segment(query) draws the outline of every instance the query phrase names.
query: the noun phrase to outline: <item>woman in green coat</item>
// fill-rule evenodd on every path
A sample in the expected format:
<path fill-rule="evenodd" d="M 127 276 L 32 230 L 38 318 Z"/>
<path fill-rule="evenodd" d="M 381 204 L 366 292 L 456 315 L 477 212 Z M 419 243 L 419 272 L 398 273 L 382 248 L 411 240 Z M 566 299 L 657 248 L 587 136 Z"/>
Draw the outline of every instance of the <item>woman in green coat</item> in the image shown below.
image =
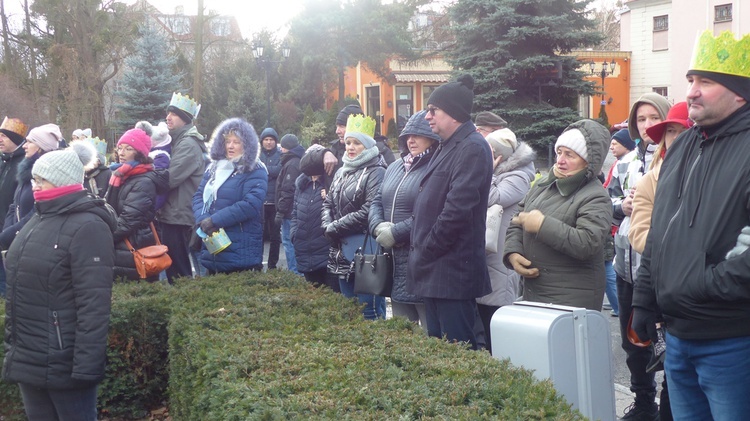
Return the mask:
<path fill-rule="evenodd" d="M 581 120 L 570 125 L 560 136 L 555 145 L 557 160 L 547 175 L 538 181 L 519 205 L 519 212 L 512 220 L 507 233 L 503 260 L 506 266 L 515 270 L 524 278 L 523 300 L 586 308 L 601 311 L 605 287 L 604 246 L 611 224 L 612 205 L 607 193 L 597 178 L 607 152 L 609 133 L 606 128 L 593 120 Z"/>

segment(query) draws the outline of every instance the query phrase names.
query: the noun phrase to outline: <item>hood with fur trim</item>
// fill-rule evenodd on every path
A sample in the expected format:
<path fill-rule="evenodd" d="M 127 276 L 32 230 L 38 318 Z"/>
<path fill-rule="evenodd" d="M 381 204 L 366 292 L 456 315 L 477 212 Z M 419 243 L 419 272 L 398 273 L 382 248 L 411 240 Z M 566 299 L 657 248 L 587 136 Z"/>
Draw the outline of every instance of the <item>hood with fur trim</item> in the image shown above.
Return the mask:
<path fill-rule="evenodd" d="M 224 136 L 232 132 L 242 141 L 244 150 L 243 155 L 235 164 L 238 172 L 245 173 L 252 171 L 256 168 L 260 151 L 260 145 L 258 137 L 255 130 L 251 124 L 240 118 L 230 118 L 219 124 L 212 134 L 212 144 L 210 153 L 210 157 L 214 162 L 226 158 L 225 140 Z"/>

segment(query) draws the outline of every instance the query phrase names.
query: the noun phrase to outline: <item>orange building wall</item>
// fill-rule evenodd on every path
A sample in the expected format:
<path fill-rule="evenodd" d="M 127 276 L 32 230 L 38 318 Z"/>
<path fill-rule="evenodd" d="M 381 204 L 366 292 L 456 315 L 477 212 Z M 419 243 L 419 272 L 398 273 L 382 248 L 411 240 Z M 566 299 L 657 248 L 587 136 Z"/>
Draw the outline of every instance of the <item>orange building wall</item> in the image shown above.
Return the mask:
<path fill-rule="evenodd" d="M 624 121 L 628 118 L 630 91 L 630 53 L 624 52 L 614 52 L 608 53 L 593 51 L 588 51 L 577 54 L 578 58 L 582 63 L 581 71 L 587 73 L 585 80 L 593 82 L 601 92 L 602 81 L 600 71 L 602 61 L 610 62 L 614 59 L 616 63 L 614 74 L 607 76 L 604 81 L 604 96 L 607 103 L 606 108 L 609 124 L 613 125 Z M 595 119 L 599 116 L 601 97 L 600 93 L 589 98 L 589 114 L 582 117 Z M 593 60 L 596 64 L 596 74 L 591 75 L 588 63 Z"/>

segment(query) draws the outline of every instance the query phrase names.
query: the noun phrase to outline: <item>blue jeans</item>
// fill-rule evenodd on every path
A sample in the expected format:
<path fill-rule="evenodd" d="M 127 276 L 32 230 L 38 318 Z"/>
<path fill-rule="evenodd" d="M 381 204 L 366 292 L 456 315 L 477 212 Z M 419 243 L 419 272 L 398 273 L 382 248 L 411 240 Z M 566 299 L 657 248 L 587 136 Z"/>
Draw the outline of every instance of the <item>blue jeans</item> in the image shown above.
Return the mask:
<path fill-rule="evenodd" d="M 669 386 L 669 397 L 674 420 L 707 420 L 712 419 L 717 421 L 746 419 L 750 413 L 750 360 L 748 352 L 750 348 L 750 336 L 711 340 L 692 340 L 680 339 L 667 333 L 666 338 L 667 349 L 666 354 L 665 369 Z"/>
<path fill-rule="evenodd" d="M 617 294 L 616 273 L 614 269 L 612 261 L 606 261 L 605 264 L 606 282 L 606 286 L 605 293 L 613 311 L 615 314 L 619 314 L 619 307 Z"/>
<path fill-rule="evenodd" d="M 284 247 L 288 270 L 300 275 L 302 274 L 297 271 L 295 254 L 293 245 L 290 238 L 291 219 L 283 219 L 282 221 L 281 234 L 283 247 Z"/>
<path fill-rule="evenodd" d="M 353 277 L 339 277 L 339 284 L 341 292 L 346 298 L 358 298 L 359 303 L 366 305 L 363 309 L 363 315 L 366 320 L 385 319 L 386 317 L 385 297 L 367 294 L 355 294 Z"/>
<path fill-rule="evenodd" d="M 97 399 L 97 387 L 94 386 L 84 389 L 50 390 L 24 384 L 19 384 L 26 414 L 29 420 L 88 421 L 97 421 L 96 403 Z"/>

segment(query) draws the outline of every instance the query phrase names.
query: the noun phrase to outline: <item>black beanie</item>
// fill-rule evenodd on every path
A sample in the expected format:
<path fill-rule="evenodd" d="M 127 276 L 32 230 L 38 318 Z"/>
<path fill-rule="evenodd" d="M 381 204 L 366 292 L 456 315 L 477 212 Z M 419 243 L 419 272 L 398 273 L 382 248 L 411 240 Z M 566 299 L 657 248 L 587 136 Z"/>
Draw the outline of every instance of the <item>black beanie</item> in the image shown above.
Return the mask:
<path fill-rule="evenodd" d="M 473 94 L 474 80 L 470 74 L 463 74 L 454 82 L 450 82 L 440 86 L 433 91 L 428 100 L 428 105 L 433 105 L 441 109 L 458 122 L 463 123 L 471 119 L 471 113 L 473 105 L 474 93 Z"/>
<path fill-rule="evenodd" d="M 748 102 L 750 102 L 750 78 L 741 76 L 720 73 L 700 70 L 689 70 L 686 75 L 696 75 L 708 78 L 724 86 L 728 89 L 740 96 Z"/>
<path fill-rule="evenodd" d="M 359 104 L 351 104 L 346 106 L 341 110 L 337 116 L 336 120 L 336 124 L 339 125 L 346 126 L 348 117 L 353 114 L 364 114 L 363 110 Z"/>
<path fill-rule="evenodd" d="M 190 114 L 174 106 L 169 105 L 167 109 L 168 112 L 172 112 L 175 114 L 187 124 L 191 123 L 193 118 Z"/>
<path fill-rule="evenodd" d="M 25 140 L 25 138 L 19 134 L 14 132 L 10 130 L 2 129 L 0 129 L 0 132 L 4 133 L 13 143 L 17 146 L 21 145 Z"/>

